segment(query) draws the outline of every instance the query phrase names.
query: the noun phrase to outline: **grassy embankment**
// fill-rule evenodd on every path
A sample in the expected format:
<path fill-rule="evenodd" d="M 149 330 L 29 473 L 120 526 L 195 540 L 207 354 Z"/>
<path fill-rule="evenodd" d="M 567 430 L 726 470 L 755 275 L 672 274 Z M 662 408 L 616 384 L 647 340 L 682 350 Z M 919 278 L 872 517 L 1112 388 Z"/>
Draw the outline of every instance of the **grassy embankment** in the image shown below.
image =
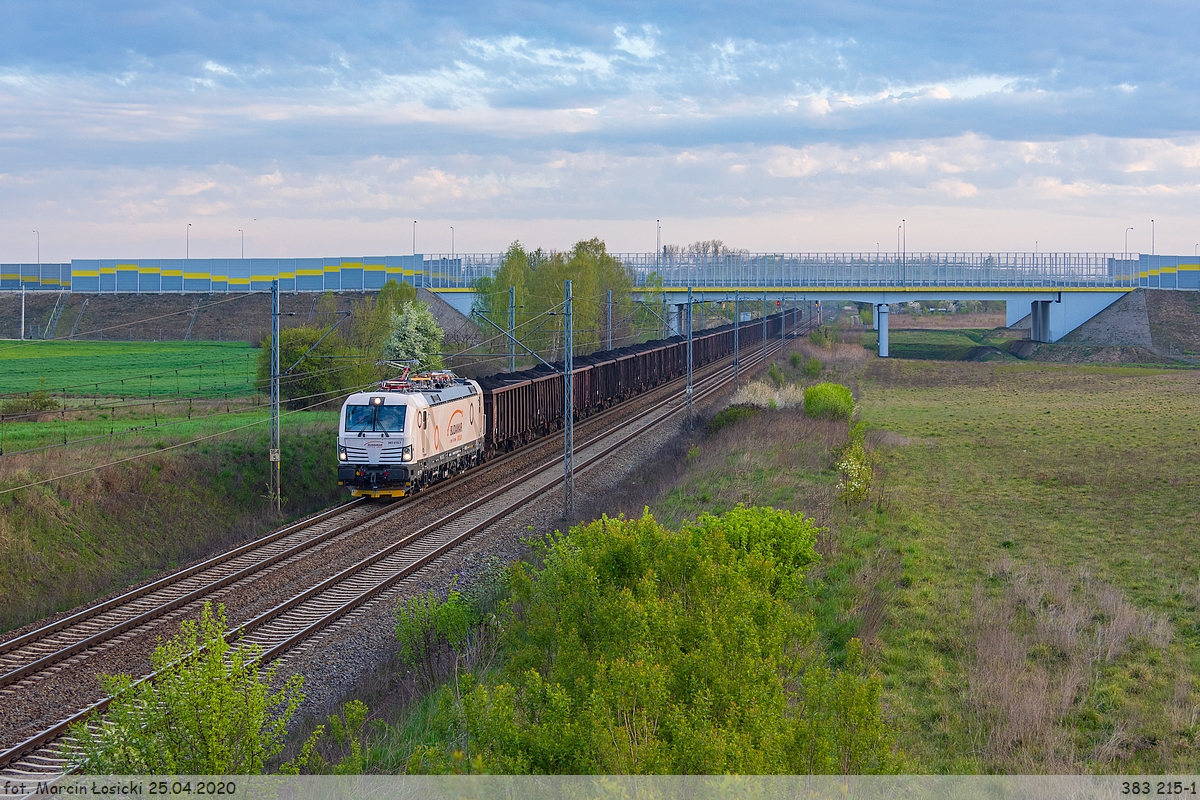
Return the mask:
<path fill-rule="evenodd" d="M 279 524 L 266 503 L 267 410 L 253 388 L 255 350 L 238 343 L 36 342 L 0 344 L 0 400 L 44 388 L 60 410 L 0 421 L 4 454 L 0 461 L 0 491 L 136 457 L 121 464 L 0 495 L 0 631 L 86 601 Z M 334 414 L 326 410 L 287 414 L 282 420 L 284 514 L 293 517 L 339 499 L 330 456 Z M 205 441 L 173 447 L 218 433 Z"/>
<path fill-rule="evenodd" d="M 699 442 L 678 485 L 651 506 L 666 523 L 751 502 L 804 511 L 828 528 L 817 544 L 825 560 L 813 574 L 813 606 L 834 651 L 855 635 L 866 641 L 873 664 L 883 672 L 889 718 L 900 730 L 900 745 L 918 769 L 939 772 L 1147 771 L 1194 772 L 1200 765 L 1200 700 L 1195 679 L 1200 666 L 1200 560 L 1191 535 L 1200 527 L 1194 496 L 1200 468 L 1200 393 L 1194 375 L 1146 369 L 865 360 L 844 344 L 840 356 L 822 355 L 857 392 L 877 464 L 877 487 L 870 502 L 852 510 L 836 504 L 834 460 L 845 429 L 808 419 L 794 409 L 764 410 Z"/>
<path fill-rule="evenodd" d="M 892 358 L 930 360 L 961 361 L 971 358 L 979 360 L 1017 360 L 1006 353 L 1007 346 L 1014 337 L 991 329 L 963 329 L 943 330 L 939 329 L 907 330 L 899 328 L 908 320 L 900 315 L 894 315 L 889 326 L 889 353 Z M 862 345 L 875 353 L 878 349 L 878 335 L 876 331 L 868 330 L 862 334 Z M 979 348 L 995 348 L 1001 352 L 986 352 Z"/>

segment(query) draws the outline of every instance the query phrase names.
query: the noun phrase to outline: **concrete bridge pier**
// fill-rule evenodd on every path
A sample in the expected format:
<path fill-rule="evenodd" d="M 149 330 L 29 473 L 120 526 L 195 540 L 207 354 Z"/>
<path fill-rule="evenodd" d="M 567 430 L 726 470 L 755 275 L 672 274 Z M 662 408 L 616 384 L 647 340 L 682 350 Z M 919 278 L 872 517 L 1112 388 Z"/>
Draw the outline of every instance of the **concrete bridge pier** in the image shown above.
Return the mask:
<path fill-rule="evenodd" d="M 1036 342 L 1051 342 L 1050 327 L 1050 310 L 1052 301 L 1045 300 L 1031 301 L 1031 339 Z"/>
<path fill-rule="evenodd" d="M 888 305 L 886 303 L 876 305 L 876 314 L 878 337 L 878 353 L 879 357 L 889 357 L 888 322 Z"/>

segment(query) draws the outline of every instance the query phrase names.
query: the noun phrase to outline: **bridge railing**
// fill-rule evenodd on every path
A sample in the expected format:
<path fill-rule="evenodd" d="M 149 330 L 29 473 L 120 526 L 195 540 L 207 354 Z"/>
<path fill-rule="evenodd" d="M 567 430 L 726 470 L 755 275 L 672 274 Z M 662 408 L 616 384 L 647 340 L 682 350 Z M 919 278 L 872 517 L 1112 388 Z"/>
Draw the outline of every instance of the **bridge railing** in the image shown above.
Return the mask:
<path fill-rule="evenodd" d="M 1116 253 L 930 252 L 900 253 L 752 253 L 744 251 L 709 253 L 668 251 L 664 253 L 618 253 L 613 255 L 627 266 L 639 288 L 660 283 L 668 287 L 767 289 L 778 288 L 994 288 L 1200 288 L 1200 258 Z M 479 278 L 493 276 L 503 263 L 504 253 L 468 253 L 338 258 L 141 260 L 75 260 L 69 263 L 0 264 L 0 291 L 31 290 L 95 293 L 233 293 L 266 290 L 275 279 L 285 292 L 376 291 L 392 278 L 426 288 L 469 290 Z"/>
<path fill-rule="evenodd" d="M 639 287 L 661 280 L 663 285 L 709 288 L 755 287 L 770 288 L 786 287 L 904 288 L 972 287 L 983 288 L 1118 288 L 1139 286 L 1139 256 L 1105 253 L 986 253 L 968 252 L 868 253 L 784 253 L 764 254 L 732 252 L 718 255 L 697 253 L 623 254 L 617 256 L 632 270 Z"/>

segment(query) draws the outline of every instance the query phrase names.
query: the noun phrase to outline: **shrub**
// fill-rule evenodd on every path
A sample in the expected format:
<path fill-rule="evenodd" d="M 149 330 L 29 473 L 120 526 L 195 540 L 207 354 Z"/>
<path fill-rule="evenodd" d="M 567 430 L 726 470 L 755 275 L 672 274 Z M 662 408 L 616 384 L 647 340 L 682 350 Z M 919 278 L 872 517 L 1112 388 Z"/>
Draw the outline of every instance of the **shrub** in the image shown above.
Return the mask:
<path fill-rule="evenodd" d="M 781 774 L 889 772 L 901 767 L 890 748 L 895 733 L 883 722 L 880 679 L 865 670 L 857 642 L 851 642 L 846 670 L 830 670 L 822 657 L 813 617 L 794 601 L 805 592 L 805 574 L 818 559 L 813 547 L 818 530 L 812 521 L 783 510 L 738 507 L 720 517 L 706 515 L 677 533 L 663 528 L 648 513 L 639 520 L 604 519 L 541 542 L 542 568 L 519 564 L 511 574 L 512 599 L 505 621 L 506 658 L 499 674 L 478 682 L 468 674 L 443 695 L 437 743 L 418 746 L 408 764 L 410 772 L 489 772 L 507 774 L 672 774 L 721 773 Z"/>
<path fill-rule="evenodd" d="M 400 601 L 397 611 L 396 633 L 399 643 L 401 661 L 416 672 L 420 681 L 427 687 L 436 684 L 442 645 L 447 644 L 457 650 L 466 639 L 475 617 L 470 602 L 455 590 L 451 590 L 443 602 L 430 592 Z"/>
<path fill-rule="evenodd" d="M 789 358 L 789 362 L 792 367 L 797 369 L 801 368 L 804 362 L 804 357 L 799 353 L 793 352 Z"/>
<path fill-rule="evenodd" d="M 783 374 L 776 363 L 772 363 L 768 370 L 768 375 L 774 385 L 778 387 L 782 387 L 785 381 Z"/>
<path fill-rule="evenodd" d="M 837 486 L 839 500 L 848 506 L 860 503 L 867 499 L 873 482 L 874 474 L 864 443 L 860 425 L 855 427 L 851 435 L 851 441 L 843 451 L 836 467 L 842 476 Z"/>
<path fill-rule="evenodd" d="M 812 331 L 809 335 L 810 344 L 811 343 L 816 346 L 825 347 L 829 342 L 829 340 L 824 329 L 819 328 Z"/>
<path fill-rule="evenodd" d="M 873 324 L 873 318 L 874 310 L 873 305 L 867 304 L 861 307 L 859 311 L 859 317 L 861 322 L 864 326 Z"/>
<path fill-rule="evenodd" d="M 819 376 L 823 368 L 823 363 L 818 359 L 813 357 L 804 362 L 803 368 L 803 372 L 806 377 L 815 378 Z"/>
<path fill-rule="evenodd" d="M 37 390 L 24 397 L 15 398 L 5 401 L 0 407 L 0 413 L 7 415 L 29 415 L 31 421 L 36 419 L 35 415 L 40 412 L 55 410 L 59 408 L 59 403 L 55 400 L 44 390 Z"/>
<path fill-rule="evenodd" d="M 854 402 L 852 393 L 848 388 L 839 384 L 826 382 L 807 387 L 804 392 L 804 403 L 805 411 L 810 417 L 849 421 L 854 412 Z"/>
<path fill-rule="evenodd" d="M 135 685 L 130 675 L 103 677 L 105 691 L 114 696 L 103 722 L 77 723 L 69 729 L 77 744 L 76 765 L 87 774 L 147 775 L 180 775 L 262 774 L 268 760 L 283 750 L 288 723 L 304 699 L 302 675 L 289 677 L 278 691 L 271 693 L 277 666 L 260 671 L 256 661 L 262 649 L 250 644 L 235 648 L 225 639 L 226 623 L 223 608 L 205 603 L 199 623 L 185 619 L 176 638 L 158 646 L 150 659 L 157 677 Z M 296 772 L 303 764 L 302 758 L 282 766 L 281 771 Z M 319 733 L 315 733 L 302 750 L 306 758 Z"/>
<path fill-rule="evenodd" d="M 707 431 L 711 436 L 724 428 L 755 415 L 759 412 L 759 408 L 751 405 L 732 405 L 717 413 L 707 426 Z"/>

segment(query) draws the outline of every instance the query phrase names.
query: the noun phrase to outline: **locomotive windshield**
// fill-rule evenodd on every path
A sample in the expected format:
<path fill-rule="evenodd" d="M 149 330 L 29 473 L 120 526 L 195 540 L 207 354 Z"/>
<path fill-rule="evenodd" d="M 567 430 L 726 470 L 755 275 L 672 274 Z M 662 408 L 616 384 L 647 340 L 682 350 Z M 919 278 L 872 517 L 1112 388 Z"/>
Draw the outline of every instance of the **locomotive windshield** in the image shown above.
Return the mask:
<path fill-rule="evenodd" d="M 403 432 L 404 428 L 406 405 L 382 405 L 378 406 L 364 405 L 346 405 L 345 430 L 349 432 L 383 432 L 396 433 Z"/>

